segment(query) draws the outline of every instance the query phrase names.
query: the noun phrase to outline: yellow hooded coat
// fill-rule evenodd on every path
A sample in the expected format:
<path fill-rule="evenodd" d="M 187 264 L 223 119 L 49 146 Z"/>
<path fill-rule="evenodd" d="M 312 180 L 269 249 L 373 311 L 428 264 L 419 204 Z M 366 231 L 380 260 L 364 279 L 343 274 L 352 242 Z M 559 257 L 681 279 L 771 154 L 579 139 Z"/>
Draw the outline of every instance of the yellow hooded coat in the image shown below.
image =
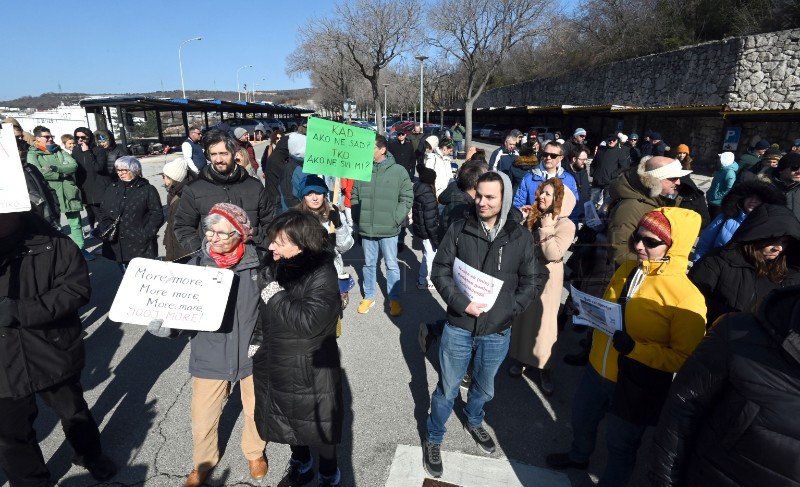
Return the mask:
<path fill-rule="evenodd" d="M 640 265 L 645 278 L 626 306 L 624 320 L 626 332 L 637 342 L 628 357 L 652 368 L 667 372 L 677 372 L 702 339 L 706 329 L 706 306 L 704 297 L 686 275 L 689 254 L 699 231 L 701 220 L 700 215 L 692 210 L 662 207 L 655 210 L 663 213 L 671 224 L 672 245 L 668 250 L 664 261 L 627 261 L 616 271 L 603 297 L 607 301 L 617 302 L 632 271 Z M 613 346 L 611 337 L 595 329 L 590 354 L 590 364 L 604 378 L 616 382 L 618 371 L 618 353 Z"/>

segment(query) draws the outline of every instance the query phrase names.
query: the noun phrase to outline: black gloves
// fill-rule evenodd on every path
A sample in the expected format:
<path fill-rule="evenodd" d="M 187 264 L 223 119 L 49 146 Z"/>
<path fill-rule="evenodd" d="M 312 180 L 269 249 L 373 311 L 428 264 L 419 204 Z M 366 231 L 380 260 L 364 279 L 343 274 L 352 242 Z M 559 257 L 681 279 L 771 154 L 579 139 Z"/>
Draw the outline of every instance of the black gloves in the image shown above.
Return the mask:
<path fill-rule="evenodd" d="M 334 209 L 332 209 L 329 214 L 329 219 L 334 225 L 337 228 L 341 227 L 341 216 L 340 212 Z"/>
<path fill-rule="evenodd" d="M 614 348 L 622 355 L 627 355 L 632 352 L 635 346 L 635 342 L 625 331 L 619 330 L 614 333 L 612 340 Z"/>
<path fill-rule="evenodd" d="M 5 327 L 19 326 L 19 313 L 17 301 L 13 299 L 3 296 L 5 297 L 0 297 L 0 326 Z"/>

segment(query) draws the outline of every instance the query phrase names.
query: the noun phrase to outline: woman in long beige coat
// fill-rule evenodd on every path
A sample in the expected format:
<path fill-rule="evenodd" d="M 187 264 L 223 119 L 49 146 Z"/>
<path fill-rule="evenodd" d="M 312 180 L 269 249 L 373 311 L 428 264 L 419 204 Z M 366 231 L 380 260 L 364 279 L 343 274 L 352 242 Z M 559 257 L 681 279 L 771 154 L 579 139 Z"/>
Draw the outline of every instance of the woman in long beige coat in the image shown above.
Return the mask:
<path fill-rule="evenodd" d="M 572 192 L 556 177 L 540 183 L 535 195 L 535 201 L 529 212 L 525 223 L 534 234 L 537 256 L 540 262 L 545 262 L 550 274 L 540 298 L 534 301 L 513 323 L 509 355 L 516 361 L 509 369 L 509 374 L 513 377 L 520 377 L 525 369 L 530 367 L 538 369 L 542 392 L 547 395 L 552 394 L 554 386 L 550 377 L 550 360 L 557 337 L 557 316 L 561 300 L 564 271 L 564 257 L 575 236 L 576 226 L 568 217 L 576 204 L 576 199 Z"/>

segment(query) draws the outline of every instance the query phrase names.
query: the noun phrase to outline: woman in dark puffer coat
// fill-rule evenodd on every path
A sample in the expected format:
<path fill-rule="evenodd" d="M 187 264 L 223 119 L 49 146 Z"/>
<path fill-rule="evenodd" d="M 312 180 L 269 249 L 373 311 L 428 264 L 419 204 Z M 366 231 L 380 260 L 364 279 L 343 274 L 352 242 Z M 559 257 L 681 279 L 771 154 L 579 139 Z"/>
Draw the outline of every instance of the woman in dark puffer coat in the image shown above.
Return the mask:
<path fill-rule="evenodd" d="M 440 222 L 438 204 L 434 186 L 436 175 L 434 170 L 418 165 L 417 170 L 420 179 L 413 185 L 414 199 L 412 205 L 412 217 L 411 234 L 422 241 L 423 249 L 423 256 L 420 265 L 417 287 L 421 289 L 435 289 L 430 279 L 433 260 L 439 241 L 439 228 Z"/>
<path fill-rule="evenodd" d="M 654 459 L 650 471 L 651 484 L 658 487 L 736 487 L 741 486 L 800 487 L 800 423 L 796 419 L 800 406 L 800 351 L 797 346 L 800 329 L 800 286 L 772 291 L 761 304 L 757 312 L 726 315 L 709 333 L 678 373 L 673 383 L 654 438 Z"/>
<path fill-rule="evenodd" d="M 763 204 L 752 211 L 735 232 L 731 242 L 724 247 L 716 249 L 698 261 L 689 272 L 689 277 L 705 297 L 707 306 L 707 326 L 711 327 L 716 319 L 727 312 L 749 311 L 773 289 L 800 284 L 800 270 L 797 266 L 800 262 L 800 224 L 790 209 L 781 205 Z"/>
<path fill-rule="evenodd" d="M 261 295 L 260 321 L 254 332 L 251 349 L 258 347 L 253 357 L 255 394 L 256 398 L 255 421 L 262 440 L 290 445 L 292 455 L 283 481 L 295 485 L 304 485 L 314 478 L 310 446 L 318 452 L 320 485 L 338 486 L 340 477 L 336 454 L 336 445 L 341 442 L 344 410 L 340 359 L 336 339 L 336 325 L 341 306 L 337 275 L 326 233 L 315 215 L 295 209 L 291 209 L 274 219 L 268 232 L 269 247 L 273 259 L 262 274 L 265 285 Z"/>

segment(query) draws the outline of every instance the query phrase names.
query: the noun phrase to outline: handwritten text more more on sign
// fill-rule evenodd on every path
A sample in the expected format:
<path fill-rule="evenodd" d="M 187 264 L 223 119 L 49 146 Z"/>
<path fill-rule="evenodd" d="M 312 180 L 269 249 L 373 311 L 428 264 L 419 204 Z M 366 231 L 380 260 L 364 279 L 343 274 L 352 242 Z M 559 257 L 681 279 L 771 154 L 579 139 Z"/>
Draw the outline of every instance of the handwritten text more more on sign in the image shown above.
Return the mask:
<path fill-rule="evenodd" d="M 171 328 L 204 331 L 213 331 L 220 328 L 227 303 L 233 278 L 233 272 L 226 269 L 186 265 L 141 258 L 131 260 L 108 315 L 113 321 L 143 325 L 147 325 L 153 320 L 164 320 L 163 326 Z"/>
<path fill-rule="evenodd" d="M 316 174 L 347 178 L 357 180 L 370 181 L 372 173 L 376 132 L 369 130 L 314 117 L 309 119 L 307 132 L 305 158 L 303 165 L 303 172 L 307 174 Z"/>

